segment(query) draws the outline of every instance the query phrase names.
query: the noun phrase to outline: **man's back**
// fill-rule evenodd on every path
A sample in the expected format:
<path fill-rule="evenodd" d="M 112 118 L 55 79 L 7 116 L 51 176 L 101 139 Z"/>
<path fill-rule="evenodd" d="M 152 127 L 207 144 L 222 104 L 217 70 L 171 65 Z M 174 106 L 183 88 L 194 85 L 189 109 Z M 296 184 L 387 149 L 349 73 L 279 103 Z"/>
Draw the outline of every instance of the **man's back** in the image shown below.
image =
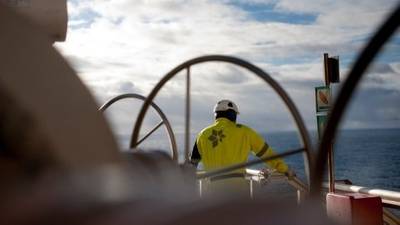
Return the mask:
<path fill-rule="evenodd" d="M 237 124 L 225 118 L 218 118 L 213 125 L 210 126 L 201 131 L 197 138 L 196 144 L 202 159 L 204 167 L 207 170 L 219 168 L 247 161 L 248 155 L 251 150 L 257 153 L 264 147 L 265 143 L 262 137 L 258 135 L 255 131 L 248 127 L 243 125 Z"/>

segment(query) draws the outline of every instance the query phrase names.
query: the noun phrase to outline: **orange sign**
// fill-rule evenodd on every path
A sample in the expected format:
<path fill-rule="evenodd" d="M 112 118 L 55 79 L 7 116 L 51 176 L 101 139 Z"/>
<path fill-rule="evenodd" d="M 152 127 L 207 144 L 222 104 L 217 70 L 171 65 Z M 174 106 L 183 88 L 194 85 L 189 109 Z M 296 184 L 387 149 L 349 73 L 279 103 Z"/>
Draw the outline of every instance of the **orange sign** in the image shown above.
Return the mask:
<path fill-rule="evenodd" d="M 321 86 L 323 87 L 316 87 L 315 89 L 316 105 L 316 109 L 317 113 L 320 112 L 324 112 L 329 111 L 331 103 L 331 93 L 330 88 L 326 86 Z"/>

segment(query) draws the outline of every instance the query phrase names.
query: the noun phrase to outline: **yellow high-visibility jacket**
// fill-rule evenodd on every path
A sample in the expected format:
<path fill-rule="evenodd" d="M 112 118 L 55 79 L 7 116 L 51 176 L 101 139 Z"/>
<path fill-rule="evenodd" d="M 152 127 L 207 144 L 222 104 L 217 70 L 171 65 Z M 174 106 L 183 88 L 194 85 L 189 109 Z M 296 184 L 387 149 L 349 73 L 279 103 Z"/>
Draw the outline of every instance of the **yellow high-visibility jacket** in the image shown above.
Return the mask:
<path fill-rule="evenodd" d="M 258 133 L 249 127 L 231 121 L 225 118 L 217 118 L 214 124 L 202 130 L 198 135 L 196 140 L 196 144 L 205 170 L 210 170 L 224 167 L 239 163 L 246 162 L 251 151 L 259 157 L 268 155 L 271 156 L 275 154 L 273 150 Z M 284 173 L 288 171 L 288 167 L 282 159 L 276 159 L 267 162 L 268 165 L 281 173 Z M 244 172 L 244 169 L 239 171 Z"/>

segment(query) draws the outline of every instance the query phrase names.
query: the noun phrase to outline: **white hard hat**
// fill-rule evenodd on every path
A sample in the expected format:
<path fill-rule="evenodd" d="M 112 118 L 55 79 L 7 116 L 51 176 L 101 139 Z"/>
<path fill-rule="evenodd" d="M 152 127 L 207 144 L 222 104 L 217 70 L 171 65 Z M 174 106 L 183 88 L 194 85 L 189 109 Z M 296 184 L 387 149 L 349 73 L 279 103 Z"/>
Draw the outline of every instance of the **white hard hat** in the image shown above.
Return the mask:
<path fill-rule="evenodd" d="M 236 104 L 232 101 L 228 100 L 220 100 L 214 107 L 214 112 L 221 111 L 226 111 L 230 109 L 234 110 L 238 115 L 239 113 L 238 108 Z"/>

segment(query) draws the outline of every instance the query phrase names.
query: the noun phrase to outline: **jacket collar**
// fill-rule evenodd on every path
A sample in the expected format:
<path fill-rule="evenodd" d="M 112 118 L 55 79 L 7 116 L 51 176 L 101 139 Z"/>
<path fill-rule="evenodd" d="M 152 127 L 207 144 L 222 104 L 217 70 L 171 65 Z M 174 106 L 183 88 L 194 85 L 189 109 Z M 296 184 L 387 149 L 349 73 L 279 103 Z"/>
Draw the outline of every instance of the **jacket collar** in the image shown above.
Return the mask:
<path fill-rule="evenodd" d="M 235 124 L 235 122 L 233 122 L 230 120 L 226 118 L 222 117 L 218 118 L 215 120 L 215 123 L 224 123 Z"/>

